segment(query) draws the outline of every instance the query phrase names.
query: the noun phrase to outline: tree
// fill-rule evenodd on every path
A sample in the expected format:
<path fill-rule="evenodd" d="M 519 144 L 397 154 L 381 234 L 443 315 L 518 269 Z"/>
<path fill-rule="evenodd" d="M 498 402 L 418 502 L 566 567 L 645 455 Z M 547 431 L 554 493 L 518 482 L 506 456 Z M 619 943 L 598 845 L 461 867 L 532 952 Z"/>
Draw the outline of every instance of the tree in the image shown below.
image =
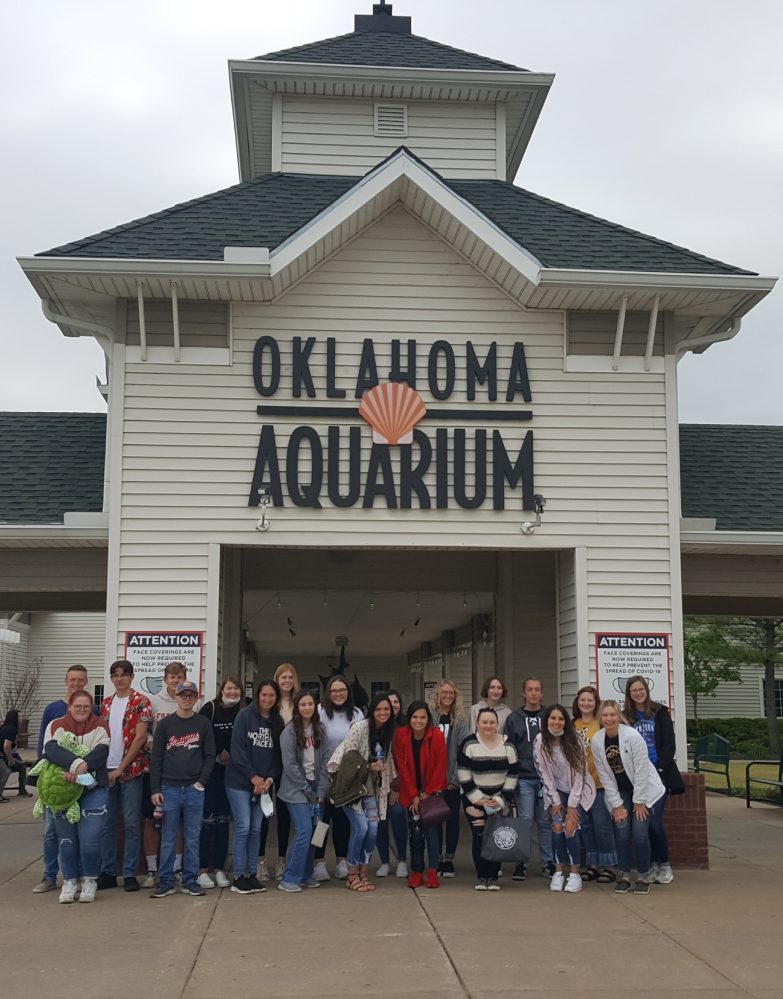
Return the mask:
<path fill-rule="evenodd" d="M 783 618 L 763 617 L 733 617 L 709 619 L 703 625 L 705 632 L 714 632 L 716 644 L 706 649 L 706 655 L 713 654 L 715 662 L 722 662 L 736 667 L 745 666 L 764 667 L 764 707 L 767 724 L 769 745 L 772 756 L 779 757 L 781 749 L 775 697 L 776 666 L 783 663 Z"/>
<path fill-rule="evenodd" d="M 740 670 L 733 660 L 735 649 L 723 635 L 719 624 L 713 620 L 706 622 L 691 618 L 685 620 L 684 653 L 686 694 L 691 697 L 697 732 L 701 733 L 698 712 L 698 700 L 701 695 L 715 697 L 715 691 L 721 682 L 742 682 Z"/>

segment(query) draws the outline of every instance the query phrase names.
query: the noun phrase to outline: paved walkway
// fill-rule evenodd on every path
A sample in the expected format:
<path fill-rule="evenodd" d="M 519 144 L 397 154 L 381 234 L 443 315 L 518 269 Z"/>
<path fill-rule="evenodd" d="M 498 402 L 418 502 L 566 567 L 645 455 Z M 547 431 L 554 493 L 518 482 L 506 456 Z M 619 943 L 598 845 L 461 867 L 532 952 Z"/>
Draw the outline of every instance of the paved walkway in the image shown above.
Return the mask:
<path fill-rule="evenodd" d="M 55 892 L 36 897 L 30 890 L 40 877 L 41 825 L 31 818 L 29 799 L 0 806 L 0 910 L 3 914 L 1 990 L 5 996 L 108 997 L 122 999 L 150 994 L 163 999 L 221 999 L 259 995 L 267 999 L 325 996 L 418 997 L 422 999 L 524 999 L 584 996 L 696 999 L 781 999 L 783 988 L 783 809 L 760 805 L 747 810 L 741 800 L 709 796 L 711 871 L 678 873 L 672 886 L 656 886 L 648 897 L 615 896 L 606 887 L 589 885 L 577 896 L 552 895 L 541 877 L 517 885 L 506 879 L 501 893 L 475 894 L 467 856 L 459 858 L 462 875 L 438 891 L 411 892 L 396 878 L 381 882 L 376 894 L 351 894 L 337 881 L 294 896 L 271 890 L 262 895 L 242 896 L 215 889 L 202 899 L 178 895 L 152 902 L 146 893 L 102 892 L 93 906 L 58 906 Z"/>

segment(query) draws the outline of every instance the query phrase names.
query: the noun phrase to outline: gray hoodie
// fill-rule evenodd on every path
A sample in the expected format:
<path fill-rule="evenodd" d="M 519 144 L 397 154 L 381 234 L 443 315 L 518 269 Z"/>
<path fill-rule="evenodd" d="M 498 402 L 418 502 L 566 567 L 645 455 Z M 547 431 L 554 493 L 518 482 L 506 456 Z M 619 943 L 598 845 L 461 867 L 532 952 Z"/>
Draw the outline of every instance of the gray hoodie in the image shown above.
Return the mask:
<path fill-rule="evenodd" d="M 319 799 L 325 799 L 329 784 L 329 775 L 326 769 L 327 758 L 324 743 L 314 748 L 314 759 L 317 787 L 315 793 L 305 776 L 303 761 L 303 749 L 297 746 L 295 732 L 292 723 L 288 723 L 282 733 L 280 740 L 283 770 L 278 795 L 281 800 L 291 803 L 302 804 L 313 804 Z"/>

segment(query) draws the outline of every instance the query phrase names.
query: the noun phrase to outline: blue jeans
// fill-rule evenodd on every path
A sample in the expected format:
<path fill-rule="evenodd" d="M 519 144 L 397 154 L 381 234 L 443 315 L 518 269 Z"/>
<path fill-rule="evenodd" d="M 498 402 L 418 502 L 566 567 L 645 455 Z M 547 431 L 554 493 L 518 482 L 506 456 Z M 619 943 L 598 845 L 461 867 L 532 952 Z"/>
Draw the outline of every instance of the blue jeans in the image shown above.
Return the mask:
<path fill-rule="evenodd" d="M 423 872 L 425 867 L 424 856 L 426 846 L 430 868 L 437 870 L 440 855 L 439 842 L 439 826 L 423 827 L 418 818 L 414 819 L 413 814 L 408 810 L 408 823 L 410 843 L 411 869 L 416 872 Z"/>
<path fill-rule="evenodd" d="M 617 857 L 613 822 L 605 802 L 605 793 L 603 789 L 597 789 L 596 799 L 591 809 L 587 812 L 582 824 L 583 840 L 585 845 L 587 865 L 599 868 L 604 867 L 612 867 L 617 865 Z"/>
<path fill-rule="evenodd" d="M 619 865 L 622 875 L 626 877 L 631 873 L 631 840 L 633 845 L 636 867 L 639 877 L 645 878 L 649 875 L 650 861 L 650 825 L 655 812 L 662 813 L 664 802 L 663 797 L 648 810 L 648 819 L 638 822 L 633 811 L 632 791 L 619 791 L 628 816 L 625 821 L 615 823 L 615 838 Z"/>
<path fill-rule="evenodd" d="M 407 810 L 397 801 L 394 805 L 387 806 L 387 818 L 379 821 L 377 840 L 377 847 L 379 856 L 382 864 L 390 864 L 390 850 L 389 829 L 391 829 L 397 854 L 398 860 L 404 862 L 406 858 L 406 853 L 408 830 Z"/>
<path fill-rule="evenodd" d="M 49 808 L 45 808 L 44 821 L 43 846 L 44 879 L 56 884 L 59 868 L 58 858 L 59 848 L 57 833 L 55 827 L 53 814 Z"/>
<path fill-rule="evenodd" d="M 101 872 L 113 876 L 117 874 L 117 842 L 116 827 L 118 810 L 122 808 L 124 831 L 123 877 L 135 877 L 139 866 L 141 837 L 140 831 L 143 778 L 140 776 L 124 782 L 118 781 L 108 789 L 107 816 L 101 840 Z"/>
<path fill-rule="evenodd" d="M 251 804 L 251 792 L 249 788 L 241 790 L 226 786 L 226 792 L 235 822 L 233 849 L 233 869 L 236 877 L 255 875 L 258 860 L 262 826 L 264 817 L 257 799 Z"/>
<path fill-rule="evenodd" d="M 554 862 L 554 857 L 550 824 L 543 805 L 543 800 L 539 795 L 541 781 L 536 779 L 519 778 L 516 796 L 517 811 L 519 816 L 532 822 L 535 816 L 538 830 L 538 840 L 540 864 L 543 867 Z"/>
<path fill-rule="evenodd" d="M 652 809 L 649 828 L 651 851 L 651 863 L 660 865 L 669 863 L 668 841 L 663 823 L 665 805 L 668 795 L 668 790 L 656 805 L 661 807 Z"/>
<path fill-rule="evenodd" d="M 100 872 L 101 850 L 101 840 L 107 816 L 107 808 L 108 788 L 99 787 L 91 790 L 85 790 L 79 801 L 81 816 L 77 824 L 70 824 L 63 813 L 52 813 L 52 819 L 56 837 L 59 843 L 59 858 L 64 880 L 74 880 L 81 876 L 92 878 L 97 878 Z"/>
<path fill-rule="evenodd" d="M 350 867 L 364 866 L 369 864 L 375 847 L 378 829 L 378 805 L 375 796 L 362 799 L 357 809 L 349 805 L 342 807 L 349 820 L 351 831 L 348 847 L 347 862 Z"/>
<path fill-rule="evenodd" d="M 163 796 L 163 821 L 162 825 L 159 876 L 159 882 L 162 887 L 171 888 L 174 884 L 174 866 L 178 833 L 181 819 L 183 825 L 184 839 L 183 868 L 182 872 L 183 884 L 187 886 L 197 882 L 199 863 L 199 840 L 204 808 L 204 790 L 199 790 L 193 785 L 179 786 L 162 784 L 161 789 Z"/>
<path fill-rule="evenodd" d="M 205 869 L 224 870 L 228 852 L 231 811 L 225 788 L 225 767 L 218 764 L 208 780 L 204 794 L 204 808 L 200 838 L 200 866 Z"/>
<path fill-rule="evenodd" d="M 562 808 L 560 815 L 556 817 L 552 814 L 551 807 L 548 811 L 551 830 L 551 841 L 557 865 L 569 865 L 573 867 L 579 867 L 581 856 L 581 844 L 580 826 L 576 828 L 572 836 L 568 836 L 565 831 L 565 822 L 569 796 L 568 792 L 559 791 Z M 578 804 L 577 809 L 580 825 L 584 821 L 585 812 Z"/>
<path fill-rule="evenodd" d="M 293 839 L 290 843 L 282 881 L 288 884 L 298 885 L 311 878 L 313 873 L 315 848 L 310 843 L 314 827 L 313 807 L 308 803 L 295 803 L 287 802 L 287 809 L 292 819 L 295 832 Z"/>

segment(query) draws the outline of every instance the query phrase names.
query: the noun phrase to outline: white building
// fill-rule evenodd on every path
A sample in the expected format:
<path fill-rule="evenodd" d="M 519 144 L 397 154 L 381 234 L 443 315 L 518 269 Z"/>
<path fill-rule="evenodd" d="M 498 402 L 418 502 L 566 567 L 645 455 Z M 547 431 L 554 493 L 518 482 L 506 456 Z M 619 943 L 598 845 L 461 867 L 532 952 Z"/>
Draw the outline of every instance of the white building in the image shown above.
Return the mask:
<path fill-rule="evenodd" d="M 106 350 L 108 407 L 102 496 L 84 507 L 63 505 L 42 523 L 3 514 L 0 529 L 0 609 L 29 625 L 29 655 L 51 660 L 49 637 L 69 661 L 84 659 L 57 631 L 75 621 L 63 612 L 106 612 L 81 622 L 104 637 L 95 665 L 121 657 L 137 635 L 203 634 L 202 684 L 210 696 L 220 674 L 267 675 L 279 661 L 292 661 L 310 683 L 337 661 L 340 643 L 364 686 L 393 684 L 409 697 L 442 674 L 455 677 L 470 700 L 492 671 L 504 676 L 517 703 L 525 675 L 540 675 L 548 698 L 570 702 L 579 686 L 596 680 L 596 636 L 619 634 L 623 645 L 663 645 L 634 660 L 643 671 L 670 657 L 655 692 L 671 702 L 681 746 L 685 721 L 682 670 L 683 578 L 693 597 L 712 598 L 712 573 L 696 569 L 720 553 L 720 575 L 730 589 L 753 559 L 769 559 L 769 597 L 783 598 L 775 537 L 717 529 L 708 519 L 681 523 L 677 358 L 737 334 L 742 317 L 773 288 L 774 281 L 526 192 L 512 184 L 553 78 L 420 38 L 382 3 L 347 36 L 229 64 L 241 184 L 20 261 L 50 318 L 68 336 L 94 336 Z M 381 443 L 362 415 L 374 386 L 395 384 L 427 411 L 415 424 L 412 443 Z M 182 658 L 165 643 L 141 683 L 154 684 L 165 658 Z M 77 445 L 77 462 L 97 467 Z"/>

